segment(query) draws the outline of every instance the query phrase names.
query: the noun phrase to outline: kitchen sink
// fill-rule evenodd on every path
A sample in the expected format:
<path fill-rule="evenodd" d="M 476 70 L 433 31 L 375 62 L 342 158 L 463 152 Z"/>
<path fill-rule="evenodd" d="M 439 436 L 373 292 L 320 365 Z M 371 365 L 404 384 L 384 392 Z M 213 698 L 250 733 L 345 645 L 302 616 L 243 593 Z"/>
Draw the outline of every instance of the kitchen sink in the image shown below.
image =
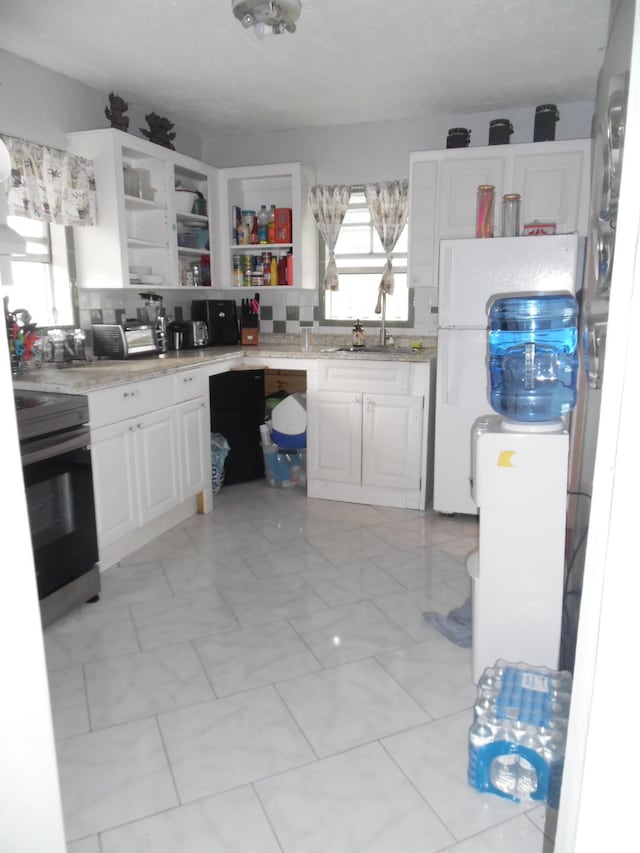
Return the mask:
<path fill-rule="evenodd" d="M 421 350 L 414 348 L 405 346 L 383 345 L 377 344 L 379 345 L 366 345 L 362 347 L 348 346 L 341 347 L 337 350 L 340 352 L 349 352 L 365 354 L 370 353 L 386 353 L 391 354 L 395 353 L 400 354 L 418 352 Z"/>

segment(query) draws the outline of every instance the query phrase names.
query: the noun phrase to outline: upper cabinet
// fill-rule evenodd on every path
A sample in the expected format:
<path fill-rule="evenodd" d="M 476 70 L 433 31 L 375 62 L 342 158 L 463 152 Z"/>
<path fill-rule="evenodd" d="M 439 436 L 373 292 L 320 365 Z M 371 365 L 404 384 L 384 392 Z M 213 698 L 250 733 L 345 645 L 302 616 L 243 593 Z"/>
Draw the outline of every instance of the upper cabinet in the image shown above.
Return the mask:
<path fill-rule="evenodd" d="M 437 288 L 439 240 L 475 237 L 476 194 L 479 184 L 495 185 L 495 236 L 501 232 L 501 199 L 505 193 L 519 193 L 521 197 L 520 227 L 535 220 L 555 223 L 557 233 L 577 232 L 586 236 L 589 207 L 590 159 L 591 140 L 573 140 L 420 152 L 410 154 L 409 273 L 410 286 Z"/>
<path fill-rule="evenodd" d="M 226 168 L 219 169 L 220 207 L 218 240 L 221 245 L 219 275 L 214 286 L 222 288 L 242 286 L 251 280 L 244 273 L 261 270 L 265 253 L 278 260 L 291 253 L 293 261 L 289 263 L 291 281 L 280 281 L 296 288 L 312 289 L 317 287 L 318 273 L 317 249 L 318 243 L 318 230 L 308 201 L 309 189 L 315 182 L 315 171 L 299 162 L 272 165 Z M 291 211 L 289 232 L 276 229 L 275 242 L 239 244 L 236 227 L 236 213 L 249 210 L 258 213 L 262 205 Z M 234 275 L 234 264 L 240 266 L 239 275 Z"/>
<path fill-rule="evenodd" d="M 68 134 L 70 151 L 94 160 L 98 203 L 98 226 L 91 228 L 79 228 L 74 231 L 78 285 L 90 288 L 175 288 L 194 280 L 187 275 L 192 263 L 198 263 L 201 280 L 211 275 L 215 281 L 217 265 L 212 222 L 215 217 L 217 201 L 217 169 L 181 154 L 114 129 L 105 129 Z"/>

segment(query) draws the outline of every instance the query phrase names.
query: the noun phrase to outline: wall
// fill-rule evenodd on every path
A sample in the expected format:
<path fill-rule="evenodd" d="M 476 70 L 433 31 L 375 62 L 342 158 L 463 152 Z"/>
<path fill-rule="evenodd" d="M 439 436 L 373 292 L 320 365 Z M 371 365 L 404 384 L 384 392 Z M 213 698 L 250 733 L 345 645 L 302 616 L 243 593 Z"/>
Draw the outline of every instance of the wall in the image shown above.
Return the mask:
<path fill-rule="evenodd" d="M 408 177 L 409 152 L 444 148 L 448 127 L 461 126 L 472 128 L 472 146 L 487 145 L 489 120 L 507 116 L 514 126 L 513 143 L 532 141 L 535 104 L 525 108 L 464 115 L 454 115 L 330 128 L 229 136 L 213 136 L 203 139 L 180 131 L 175 141 L 177 151 L 220 167 L 298 161 L 315 167 L 319 183 L 358 183 Z M 0 50 L 0 131 L 64 148 L 66 132 L 109 126 L 104 113 L 109 93 L 103 93 Z M 270 315 L 262 324 L 263 332 L 297 333 L 300 321 L 309 322 L 318 315 L 318 293 L 264 288 L 260 302 Z M 139 301 L 136 293 L 81 291 L 79 297 L 81 326 L 87 329 L 93 312 L 101 312 L 104 322 L 116 322 L 116 311 L 135 317 Z M 584 138 L 590 136 L 593 103 L 559 104 L 560 119 L 556 128 L 557 139 Z M 416 292 L 415 324 L 410 337 L 433 336 L 425 291 Z M 180 312 L 189 317 L 191 298 L 212 294 L 174 291 L 166 294 L 165 304 L 172 317 Z M 150 109 L 131 105 L 129 111 L 131 133 L 140 137 L 139 126 L 145 126 L 144 114 Z M 321 330 L 348 338 L 349 329 Z"/>
<path fill-rule="evenodd" d="M 471 129 L 471 147 L 487 146 L 489 123 L 493 118 L 508 117 L 515 129 L 510 141 L 514 143 L 532 142 L 536 104 L 526 108 L 462 115 L 451 115 L 401 121 L 245 135 L 208 137 L 204 144 L 204 158 L 219 167 L 295 161 L 301 161 L 315 168 L 318 183 L 340 183 L 353 184 L 409 177 L 409 152 L 445 148 L 447 132 L 450 127 L 463 126 Z M 556 126 L 556 139 L 561 140 L 591 137 L 593 102 L 573 104 L 558 104 L 560 119 Z M 284 316 L 288 310 L 300 311 L 300 318 L 313 307 L 312 294 L 290 293 L 286 295 L 268 292 L 263 296 L 263 305 L 271 306 L 279 327 L 286 325 L 287 332 L 296 330 L 296 322 Z M 413 330 L 398 330 L 397 335 L 408 334 L 412 338 L 433 338 L 435 331 L 435 316 L 431 314 L 427 289 L 418 289 L 413 293 L 415 319 Z M 322 331 L 344 338 L 349 336 L 349 330 L 343 327 L 332 329 L 323 327 Z"/>
<path fill-rule="evenodd" d="M 205 140 L 203 154 L 205 160 L 219 167 L 295 161 L 301 161 L 316 168 L 318 183 L 356 183 L 406 178 L 409 170 L 409 152 L 445 148 L 447 132 L 450 127 L 464 126 L 471 129 L 471 147 L 488 145 L 489 120 L 508 117 L 514 128 L 511 143 L 532 142 L 535 105 L 526 108 L 462 115 L 437 116 L 401 121 L 245 135 L 210 137 Z M 593 102 L 558 104 L 560 119 L 556 126 L 556 139 L 590 138 Z"/>
<path fill-rule="evenodd" d="M 53 147 L 66 148 L 66 132 L 109 127 L 110 123 L 103 112 L 108 103 L 108 93 L 100 92 L 67 77 L 50 71 L 34 63 L 0 50 L 0 132 L 20 137 Z M 174 142 L 177 151 L 202 160 L 202 142 L 199 137 L 188 132 L 178 132 Z M 128 112 L 130 119 L 129 129 L 132 134 L 142 138 L 139 127 L 147 127 L 144 115 L 152 110 L 152 106 L 130 104 Z"/>
<path fill-rule="evenodd" d="M 578 627 L 590 515 L 591 500 L 602 396 L 602 389 L 588 388 L 584 374 L 580 377 L 582 384 L 578 397 L 578 404 L 572 418 L 572 445 L 574 449 L 573 474 L 570 483 L 571 491 L 575 493 L 575 511 L 569 525 L 572 531 L 572 545 L 564 616 L 562 661 L 565 668 L 573 669 Z M 609 39 L 598 83 L 595 108 L 598 125 L 601 129 L 601 139 L 607 140 L 606 128 L 610 94 L 618 85 L 615 81 L 622 75 L 629 76 L 631 61 L 631 35 L 633 31 L 635 8 L 633 2 L 623 0 L 612 5 Z M 587 262 L 583 287 L 583 305 L 596 294 L 596 280 L 594 236 L 596 226 L 592 223 L 587 250 Z M 592 178 L 592 211 L 599 210 L 602 193 L 602 178 L 599 170 L 594 168 Z M 617 264 L 617 237 L 614 258 L 611 265 L 613 279 Z M 602 150 L 599 142 L 595 147 L 597 152 Z"/>

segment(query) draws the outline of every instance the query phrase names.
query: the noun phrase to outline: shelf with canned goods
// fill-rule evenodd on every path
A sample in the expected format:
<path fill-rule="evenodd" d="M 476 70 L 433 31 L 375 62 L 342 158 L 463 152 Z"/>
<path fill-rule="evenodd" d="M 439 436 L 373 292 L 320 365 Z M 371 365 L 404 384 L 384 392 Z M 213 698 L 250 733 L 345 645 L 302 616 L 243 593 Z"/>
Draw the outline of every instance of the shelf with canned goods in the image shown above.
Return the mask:
<path fill-rule="evenodd" d="M 265 245 L 262 252 L 233 253 L 232 287 L 294 286 L 295 279 L 293 254 L 290 246 L 283 252 L 272 252 Z M 243 246 L 235 248 L 247 248 Z"/>
<path fill-rule="evenodd" d="M 217 287 L 224 288 L 240 286 L 238 273 L 244 273 L 244 269 L 238 270 L 234 261 L 237 255 L 250 258 L 253 264 L 266 252 L 272 254 L 278 264 L 284 258 L 293 271 L 285 283 L 290 287 L 311 289 L 317 287 L 317 255 L 318 233 L 308 202 L 308 190 L 315 182 L 315 172 L 300 162 L 270 165 L 226 168 L 219 170 L 220 201 L 218 208 L 217 232 L 220 236 L 220 244 L 225 247 L 226 265 L 221 264 Z M 259 287 L 259 269 L 253 269 L 254 277 Z"/>

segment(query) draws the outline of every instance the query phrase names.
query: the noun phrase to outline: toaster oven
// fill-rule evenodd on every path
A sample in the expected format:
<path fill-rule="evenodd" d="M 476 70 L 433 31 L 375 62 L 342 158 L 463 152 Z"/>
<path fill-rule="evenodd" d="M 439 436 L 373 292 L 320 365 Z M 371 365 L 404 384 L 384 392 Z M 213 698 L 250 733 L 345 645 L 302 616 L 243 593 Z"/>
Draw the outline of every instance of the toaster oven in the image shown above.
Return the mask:
<path fill-rule="evenodd" d="M 116 324 L 92 324 L 93 352 L 95 357 L 104 357 L 114 359 L 125 359 L 141 355 L 159 354 L 161 350 L 161 343 L 158 338 L 157 331 L 153 325 L 139 324 L 122 325 Z"/>

